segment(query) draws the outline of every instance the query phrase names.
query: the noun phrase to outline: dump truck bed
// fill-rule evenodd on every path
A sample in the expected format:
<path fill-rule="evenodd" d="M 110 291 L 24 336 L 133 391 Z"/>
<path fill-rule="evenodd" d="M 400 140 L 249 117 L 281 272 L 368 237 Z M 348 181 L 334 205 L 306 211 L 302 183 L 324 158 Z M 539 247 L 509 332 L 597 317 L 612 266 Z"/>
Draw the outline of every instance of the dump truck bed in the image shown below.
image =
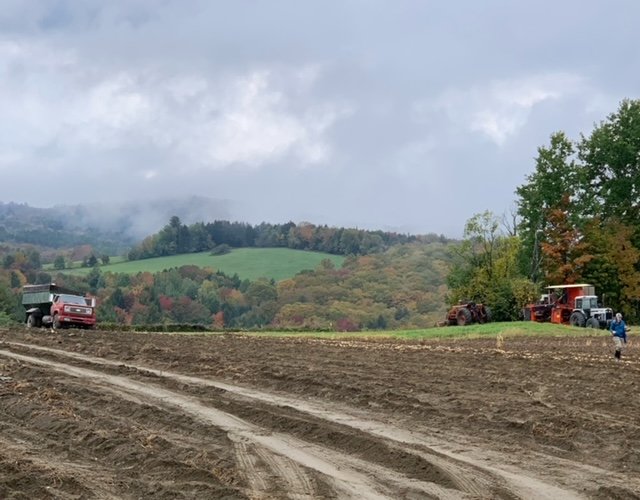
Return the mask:
<path fill-rule="evenodd" d="M 23 286 L 22 304 L 26 306 L 31 305 L 44 304 L 52 302 L 53 294 L 66 294 L 82 296 L 82 294 L 76 291 L 53 284 L 41 284 L 37 285 L 27 285 Z"/>

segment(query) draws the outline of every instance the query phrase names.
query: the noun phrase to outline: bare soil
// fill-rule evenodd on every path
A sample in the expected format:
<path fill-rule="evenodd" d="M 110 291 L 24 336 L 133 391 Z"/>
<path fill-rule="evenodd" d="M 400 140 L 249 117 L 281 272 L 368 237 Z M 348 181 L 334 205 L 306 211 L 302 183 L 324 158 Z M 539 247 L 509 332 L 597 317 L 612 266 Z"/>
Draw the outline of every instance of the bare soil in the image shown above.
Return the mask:
<path fill-rule="evenodd" d="M 411 498 L 556 498 L 640 499 L 640 349 L 630 344 L 620 362 L 615 362 L 607 334 L 577 338 L 509 338 L 502 340 L 392 341 L 289 339 L 235 335 L 187 335 L 0 329 L 0 498 L 29 499 L 162 498 Z"/>

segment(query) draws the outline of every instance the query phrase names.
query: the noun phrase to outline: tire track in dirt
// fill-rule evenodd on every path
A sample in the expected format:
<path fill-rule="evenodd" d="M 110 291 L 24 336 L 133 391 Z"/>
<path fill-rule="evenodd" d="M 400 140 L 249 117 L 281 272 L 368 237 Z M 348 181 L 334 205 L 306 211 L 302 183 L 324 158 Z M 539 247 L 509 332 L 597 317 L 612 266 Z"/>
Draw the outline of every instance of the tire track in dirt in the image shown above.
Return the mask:
<path fill-rule="evenodd" d="M 99 365 L 131 368 L 158 376 L 182 382 L 186 384 L 214 387 L 250 400 L 256 400 L 272 405 L 289 407 L 325 420 L 363 431 L 379 438 L 390 440 L 392 447 L 407 453 L 407 444 L 413 447 L 410 452 L 442 470 L 451 478 L 456 487 L 458 495 L 469 495 L 479 497 L 496 497 L 507 498 L 520 496 L 526 498 L 582 498 L 579 494 L 532 477 L 517 469 L 492 465 L 488 466 L 482 459 L 475 459 L 465 455 L 448 450 L 444 444 L 426 436 L 396 428 L 388 424 L 366 419 L 361 415 L 355 415 L 328 410 L 326 406 L 283 396 L 258 391 L 217 381 L 173 373 L 137 365 L 129 364 L 43 347 L 17 343 L 6 343 L 8 345 L 41 351 Z M 443 498 L 448 498 L 451 493 L 449 488 L 443 488 L 433 484 L 426 488 L 417 483 L 413 487 L 419 490 Z M 295 483 L 301 495 L 306 495 L 304 484 L 305 480 L 298 478 Z M 240 460 L 246 467 L 255 469 L 255 461 L 249 461 L 246 456 L 241 456 Z M 258 490 L 269 489 L 268 484 L 253 484 Z M 255 471 L 246 473 L 250 476 L 268 476 L 263 470 L 261 475 Z M 278 474 L 293 481 L 294 473 L 290 479 L 281 469 Z M 240 447 L 238 451 L 245 452 L 246 448 Z M 290 465 L 283 470 L 292 470 Z M 387 479 L 393 484 L 393 477 Z M 269 469 L 273 470 L 273 463 Z"/>
<path fill-rule="evenodd" d="M 285 491 L 296 491 L 291 487 L 296 485 L 299 492 L 290 497 L 295 500 L 313 499 L 315 489 L 307 474 L 298 464 L 284 457 L 272 453 L 268 453 L 263 448 L 255 447 L 255 453 L 266 465 L 270 471 L 273 479 L 277 482 L 282 482 L 286 483 L 281 487 Z"/>
<path fill-rule="evenodd" d="M 247 439 L 236 436 L 231 436 L 237 461 L 241 464 L 241 474 L 253 491 L 265 496 L 274 496 L 274 492 L 281 491 L 289 491 L 289 498 L 296 500 L 309 500 L 317 498 L 313 484 L 306 471 L 295 462 L 285 457 L 271 453 Z"/>
<path fill-rule="evenodd" d="M 396 498 L 399 491 L 410 492 L 430 498 L 454 499 L 469 497 L 462 492 L 407 477 L 385 468 L 338 452 L 279 433 L 272 433 L 229 414 L 201 404 L 197 399 L 127 378 L 25 355 L 0 349 L 0 355 L 31 364 L 47 367 L 59 372 L 93 382 L 98 385 L 114 387 L 121 391 L 151 399 L 161 404 L 179 408 L 184 412 L 223 429 L 236 439 L 244 439 L 280 457 L 284 456 L 302 466 L 321 473 L 340 498 Z M 299 480 L 300 473 L 297 465 L 292 471 L 284 460 L 278 460 L 278 467 L 281 474 L 283 468 L 288 470 L 285 475 L 292 497 L 305 496 L 308 490 L 308 479 Z"/>
<path fill-rule="evenodd" d="M 240 466 L 240 473 L 253 492 L 258 492 L 263 495 L 270 489 L 266 480 L 267 472 L 264 467 L 260 466 L 257 462 L 255 452 L 252 453 L 253 444 L 238 438 L 232 438 L 234 445 L 234 450 L 237 462 Z"/>
<path fill-rule="evenodd" d="M 107 489 L 104 485 L 113 484 L 117 481 L 115 472 L 105 469 L 93 464 L 79 463 L 72 461 L 61 456 L 56 457 L 52 460 L 49 452 L 45 453 L 16 438 L 10 440 L 0 436 L 0 457 L 9 454 L 12 458 L 12 466 L 28 465 L 28 470 L 32 473 L 36 471 L 40 475 L 52 477 L 54 486 L 48 486 L 47 495 L 53 498 L 66 498 L 70 493 L 65 488 L 66 483 L 71 483 L 74 490 L 80 486 L 86 494 L 90 493 L 96 497 L 105 500 L 117 500 L 121 498 L 113 491 Z M 40 459 L 41 454 L 48 457 L 45 459 Z M 4 466 L 0 466 L 4 471 Z"/>

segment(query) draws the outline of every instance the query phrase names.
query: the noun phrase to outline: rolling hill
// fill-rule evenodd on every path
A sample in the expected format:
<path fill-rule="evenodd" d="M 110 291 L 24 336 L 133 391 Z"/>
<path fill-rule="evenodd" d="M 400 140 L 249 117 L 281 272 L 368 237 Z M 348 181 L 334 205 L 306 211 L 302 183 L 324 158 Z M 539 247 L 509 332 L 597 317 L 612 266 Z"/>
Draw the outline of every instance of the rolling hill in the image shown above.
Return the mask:
<path fill-rule="evenodd" d="M 238 274 L 241 279 L 253 280 L 264 277 L 280 281 L 291 277 L 304 270 L 314 270 L 324 259 L 328 259 L 337 267 L 341 267 L 345 257 L 330 254 L 282 248 L 241 248 L 224 255 L 212 255 L 208 252 L 204 252 L 130 261 L 125 261 L 99 266 L 102 272 L 133 274 L 141 272 L 149 272 L 153 273 L 186 265 L 194 265 L 200 267 L 207 267 L 221 271 L 228 275 Z M 84 275 L 90 273 L 91 268 L 78 268 L 60 271 L 65 274 Z"/>

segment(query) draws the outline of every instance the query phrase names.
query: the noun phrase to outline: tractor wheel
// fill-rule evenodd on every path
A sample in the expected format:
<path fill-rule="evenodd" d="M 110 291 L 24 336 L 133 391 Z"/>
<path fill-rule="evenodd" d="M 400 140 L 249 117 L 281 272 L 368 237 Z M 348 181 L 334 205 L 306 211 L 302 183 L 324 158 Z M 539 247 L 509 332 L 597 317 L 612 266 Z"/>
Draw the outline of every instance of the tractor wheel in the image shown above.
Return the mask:
<path fill-rule="evenodd" d="M 26 327 L 29 328 L 35 328 L 39 326 L 38 321 L 35 315 L 34 314 L 30 314 L 27 319 L 26 323 Z"/>
<path fill-rule="evenodd" d="M 571 326 L 580 327 L 584 327 L 586 322 L 586 320 L 585 316 L 582 312 L 578 311 L 575 311 L 571 314 L 569 322 Z"/>
<path fill-rule="evenodd" d="M 482 320 L 486 323 L 491 322 L 492 318 L 491 308 L 485 306 L 484 309 L 484 320 Z"/>
<path fill-rule="evenodd" d="M 457 319 L 457 325 L 462 326 L 473 323 L 472 322 L 472 315 L 468 308 L 461 308 L 457 313 L 456 317 Z"/>
<path fill-rule="evenodd" d="M 586 326 L 587 328 L 600 329 L 600 323 L 596 318 L 590 317 L 592 318 L 587 319 L 585 327 Z"/>

